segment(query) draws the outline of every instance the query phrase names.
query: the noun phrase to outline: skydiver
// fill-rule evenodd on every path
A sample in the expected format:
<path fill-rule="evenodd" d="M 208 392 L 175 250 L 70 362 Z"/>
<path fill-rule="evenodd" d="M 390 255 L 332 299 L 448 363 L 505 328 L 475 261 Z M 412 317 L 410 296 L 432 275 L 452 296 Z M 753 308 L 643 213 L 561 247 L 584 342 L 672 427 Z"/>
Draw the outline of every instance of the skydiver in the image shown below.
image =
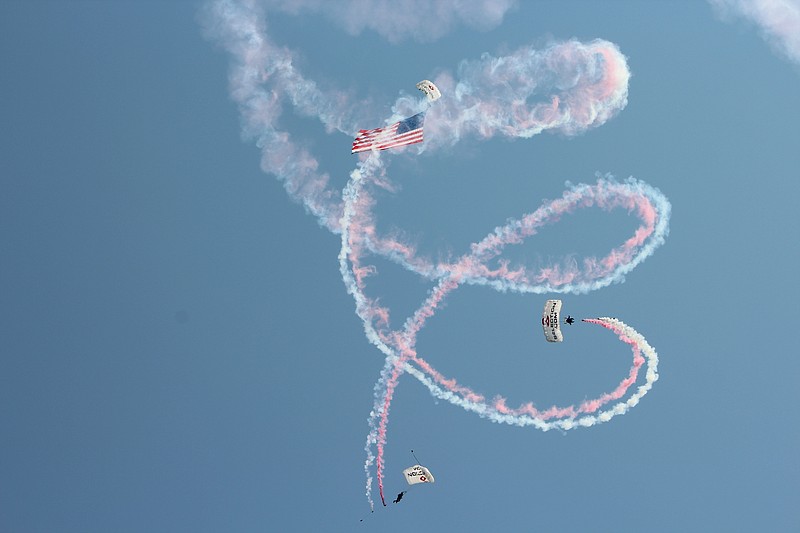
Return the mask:
<path fill-rule="evenodd" d="M 393 503 L 397 503 L 402 499 L 404 495 L 407 491 L 401 491 L 397 496 L 395 500 L 393 500 Z"/>
<path fill-rule="evenodd" d="M 574 323 L 575 319 L 569 315 L 568 315 L 565 320 L 566 323 L 570 325 L 571 325 Z"/>

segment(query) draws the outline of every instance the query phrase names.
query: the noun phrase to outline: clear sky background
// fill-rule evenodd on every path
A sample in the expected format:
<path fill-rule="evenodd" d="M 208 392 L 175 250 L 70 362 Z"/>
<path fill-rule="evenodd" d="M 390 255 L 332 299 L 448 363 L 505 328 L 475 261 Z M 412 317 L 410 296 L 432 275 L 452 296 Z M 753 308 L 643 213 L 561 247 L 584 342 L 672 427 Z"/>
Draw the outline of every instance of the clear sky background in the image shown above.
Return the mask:
<path fill-rule="evenodd" d="M 796 316 L 800 179 L 800 61 L 798 5 L 789 3 L 777 26 L 761 11 L 742 15 L 705 2 L 520 2 L 489 28 L 477 29 L 454 18 L 437 39 L 420 42 L 410 31 L 392 31 L 390 40 L 368 28 L 347 33 L 338 20 L 356 12 L 345 1 L 333 18 L 311 7 L 298 14 L 269 11 L 266 24 L 273 41 L 295 51 L 303 74 L 383 105 L 362 128 L 383 125 L 399 95 L 418 96 L 414 84 L 468 60 L 568 38 L 611 40 L 626 55 L 631 74 L 627 107 L 608 123 L 576 137 L 545 133 L 529 139 L 472 139 L 433 154 L 407 150 L 392 156 L 390 177 L 401 189 L 381 197 L 375 209 L 381 229 L 402 228 L 425 253 L 461 252 L 494 228 L 561 195 L 567 181 L 593 183 L 597 172 L 641 179 L 664 192 L 673 206 L 667 243 L 619 284 L 584 295 L 563 295 L 565 311 L 577 317 L 617 316 L 642 333 L 660 354 L 659 381 L 637 407 L 604 425 L 561 433 L 493 424 L 435 398 L 409 375 L 402 378 L 392 405 L 387 448 L 386 491 L 390 497 L 406 487 L 400 471 L 415 462 L 410 450 L 436 475 L 436 484 L 412 487 L 403 502 L 370 513 L 364 494 L 364 440 L 382 355 L 367 341 L 338 271 L 339 236 L 327 231 L 259 167 L 260 150 L 243 132 L 228 85 L 231 57 L 204 29 L 203 4 L 191 2 L 0 2 L 0 532 L 435 531 L 797 531 L 800 482 Z M 419 347 L 439 369 L 489 396 L 499 392 L 513 402 L 575 403 L 609 389 L 628 371 L 630 350 L 602 328 L 576 323 L 561 346 L 544 343 L 538 322 L 545 295 L 501 294 L 482 287 L 461 287 L 420 334 Z M 624 213 L 586 210 L 557 223 L 513 252 L 526 260 L 601 252 L 620 242 L 637 224 Z M 285 109 L 282 125 L 306 145 L 340 188 L 355 165 L 350 138 Z M 416 308 L 432 284 L 377 258 L 379 274 L 369 287 L 400 321 Z"/>

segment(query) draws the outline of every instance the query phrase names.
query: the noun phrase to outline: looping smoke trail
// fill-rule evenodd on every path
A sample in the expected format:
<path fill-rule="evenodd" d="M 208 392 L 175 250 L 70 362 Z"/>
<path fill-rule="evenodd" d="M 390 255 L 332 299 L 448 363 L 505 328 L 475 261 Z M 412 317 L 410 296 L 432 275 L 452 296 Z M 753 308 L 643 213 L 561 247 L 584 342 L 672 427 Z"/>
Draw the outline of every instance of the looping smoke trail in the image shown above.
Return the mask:
<path fill-rule="evenodd" d="M 619 182 L 609 176 L 600 176 L 595 184 L 570 185 L 561 197 L 495 230 L 471 246 L 469 252 L 452 262 L 435 262 L 418 254 L 413 244 L 377 232 L 371 187 L 392 188 L 381 153 L 362 154 L 343 191 L 335 190 L 313 154 L 280 125 L 285 106 L 317 120 L 326 133 L 353 135 L 360 126 L 374 125 L 381 108 L 372 99 L 317 84 L 296 68 L 296 52 L 275 44 L 267 33 L 269 9 L 292 13 L 316 11 L 333 18 L 354 34 L 366 27 L 379 31 L 391 24 L 390 40 L 406 30 L 406 35 L 432 39 L 442 34 L 429 31 L 420 32 L 413 1 L 397 0 L 380 4 L 379 13 L 364 9 L 331 9 L 331 2 L 278 0 L 215 0 L 204 11 L 205 31 L 231 54 L 230 93 L 239 110 L 244 138 L 253 139 L 262 151 L 261 168 L 281 180 L 291 199 L 300 202 L 326 229 L 342 235 L 338 266 L 348 292 L 352 295 L 367 338 L 386 358 L 375 388 L 365 448 L 366 496 L 372 508 L 372 470 L 374 466 L 382 502 L 384 457 L 390 406 L 400 377 L 407 373 L 421 382 L 433 395 L 497 423 L 566 430 L 605 422 L 635 406 L 657 378 L 657 353 L 634 328 L 612 318 L 585 319 L 612 331 L 633 349 L 633 362 L 629 373 L 613 390 L 575 406 L 554 406 L 541 410 L 531 402 L 512 408 L 501 395 L 489 398 L 439 373 L 416 350 L 417 335 L 448 294 L 464 283 L 523 293 L 584 293 L 623 281 L 626 275 L 663 244 L 669 230 L 670 204 L 660 191 L 634 178 Z M 421 153 L 455 145 L 464 137 L 487 139 L 497 136 L 525 139 L 546 131 L 575 136 L 608 121 L 626 106 L 630 74 L 625 57 L 613 43 L 597 39 L 587 43 L 571 40 L 536 49 L 527 45 L 499 58 L 486 53 L 479 59 L 462 61 L 455 74 L 443 70 L 433 78 L 444 96 L 431 107 L 424 99 L 403 95 L 396 99 L 386 123 L 426 110 L 426 142 L 398 153 Z M 606 211 L 625 209 L 641 221 L 634 233 L 602 257 L 586 257 L 582 263 L 551 264 L 534 270 L 524 265 L 513 266 L 499 257 L 506 246 L 520 243 L 563 216 L 592 205 Z M 365 259 L 370 255 L 384 257 L 436 283 L 428 296 L 398 331 L 389 328 L 390 311 L 365 293 L 369 276 L 376 271 Z M 513 2 L 467 2 L 444 0 L 445 10 L 424 18 L 428 22 L 438 17 L 486 28 L 499 23 Z M 622 401 L 646 362 L 645 383 Z"/>
<path fill-rule="evenodd" d="M 385 354 L 386 360 L 375 390 L 375 402 L 369 418 L 370 429 L 366 444 L 367 495 L 371 505 L 371 469 L 375 466 L 380 496 L 385 505 L 383 490 L 384 448 L 386 443 L 389 409 L 401 374 L 409 373 L 421 381 L 433 395 L 496 422 L 520 426 L 533 426 L 542 430 L 556 429 L 567 430 L 606 422 L 637 404 L 657 378 L 657 354 L 637 331 L 618 320 L 607 318 L 584 320 L 611 329 L 624 342 L 631 345 L 634 357 L 630 372 L 613 390 L 575 406 L 554 406 L 540 411 L 530 402 L 515 408 L 508 407 L 502 395 L 489 399 L 452 379 L 444 377 L 418 354 L 415 347 L 418 333 L 445 297 L 463 283 L 481 284 L 500 290 L 514 289 L 524 292 L 561 292 L 578 293 L 602 287 L 615 281 L 652 253 L 665 238 L 670 208 L 668 201 L 658 190 L 632 178 L 621 184 L 608 177 L 599 179 L 596 185 L 578 185 L 565 192 L 562 198 L 549 202 L 530 214 L 499 228 L 471 247 L 471 252 L 452 264 L 438 264 L 429 270 L 440 273 L 437 284 L 414 314 L 408 318 L 401 331 L 391 331 L 388 326 L 389 312 L 364 294 L 364 280 L 358 273 L 363 272 L 364 236 L 374 234 L 366 185 L 374 171 L 385 172 L 378 153 L 374 153 L 353 173 L 344 193 L 345 214 L 342 220 L 342 246 L 339 258 L 342 275 L 349 292 L 355 297 L 357 315 L 362 319 L 367 338 Z M 584 261 L 583 269 L 565 273 L 556 268 L 545 268 L 534 274 L 528 273 L 524 266 L 512 271 L 505 268 L 490 272 L 484 262 L 497 256 L 506 244 L 516 244 L 536 233 L 535 228 L 557 221 L 565 214 L 594 205 L 605 209 L 624 208 L 635 212 L 643 223 L 631 237 L 600 260 L 591 258 Z M 627 400 L 604 406 L 622 398 L 637 379 L 640 367 L 647 361 L 646 383 Z M 413 271 L 414 265 L 400 262 Z"/>
<path fill-rule="evenodd" d="M 708 0 L 723 18 L 736 18 L 740 17 L 750 21 L 758 27 L 762 36 L 777 52 L 791 60 L 796 64 L 800 64 L 800 0 Z"/>

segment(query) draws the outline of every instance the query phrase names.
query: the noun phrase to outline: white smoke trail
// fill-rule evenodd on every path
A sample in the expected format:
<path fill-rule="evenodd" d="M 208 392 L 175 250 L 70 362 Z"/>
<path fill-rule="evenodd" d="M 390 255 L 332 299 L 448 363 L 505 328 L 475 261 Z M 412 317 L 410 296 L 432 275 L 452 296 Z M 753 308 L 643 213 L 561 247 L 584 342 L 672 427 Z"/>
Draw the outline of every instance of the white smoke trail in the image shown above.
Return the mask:
<path fill-rule="evenodd" d="M 796 64 L 800 64 L 800 0 L 709 0 L 720 15 L 726 18 L 739 17 L 749 20 L 759 27 L 762 36 L 773 48 Z"/>
<path fill-rule="evenodd" d="M 321 13 L 334 21 L 352 35 L 357 35 L 367 28 L 384 37 L 390 42 L 397 43 L 410 39 L 425 42 L 435 41 L 448 33 L 459 23 L 481 30 L 488 30 L 500 24 L 507 12 L 515 6 L 517 0 L 438 0 L 434 2 L 427 1 L 391 0 L 374 0 L 367 2 L 360 0 L 268 0 L 267 5 L 272 9 L 295 15 L 310 13 Z"/>
<path fill-rule="evenodd" d="M 369 116 L 369 102 L 362 99 L 356 105 L 356 98 L 332 90 L 324 92 L 312 81 L 305 78 L 294 65 L 294 53 L 273 43 L 266 32 L 265 12 L 256 1 L 219 0 L 207 7 L 205 19 L 207 34 L 221 43 L 231 54 L 234 60 L 230 75 L 230 94 L 238 105 L 243 124 L 243 136 L 248 139 L 254 138 L 262 151 L 261 167 L 266 172 L 274 175 L 282 181 L 291 198 L 302 203 L 328 230 L 337 231 L 337 222 L 341 215 L 341 207 L 338 193 L 329 187 L 329 174 L 318 172 L 319 163 L 305 147 L 293 141 L 289 133 L 280 129 L 278 125 L 285 104 L 289 103 L 304 115 L 318 118 L 327 131 L 337 131 L 351 135 Z"/>

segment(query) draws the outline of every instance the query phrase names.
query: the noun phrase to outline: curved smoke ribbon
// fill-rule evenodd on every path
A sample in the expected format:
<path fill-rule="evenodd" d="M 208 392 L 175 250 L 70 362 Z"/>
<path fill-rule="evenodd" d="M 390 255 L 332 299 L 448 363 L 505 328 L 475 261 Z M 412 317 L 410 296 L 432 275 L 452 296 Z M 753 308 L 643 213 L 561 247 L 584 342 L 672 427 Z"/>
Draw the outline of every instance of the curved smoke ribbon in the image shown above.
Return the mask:
<path fill-rule="evenodd" d="M 407 372 L 423 383 L 433 395 L 496 422 L 535 427 L 543 430 L 556 429 L 567 430 L 606 422 L 637 404 L 657 378 L 657 353 L 639 333 L 619 320 L 608 318 L 584 319 L 611 330 L 633 349 L 633 362 L 629 373 L 613 390 L 575 406 L 555 406 L 539 411 L 531 401 L 512 410 L 501 395 L 488 400 L 482 395 L 439 373 L 415 351 L 416 338 L 427 319 L 434 315 L 445 296 L 463 283 L 481 284 L 503 291 L 581 293 L 624 280 L 625 274 L 650 255 L 663 242 L 667 232 L 670 206 L 663 194 L 643 182 L 631 178 L 620 184 L 609 177 L 600 178 L 595 185 L 576 185 L 564 193 L 562 198 L 547 203 L 532 213 L 497 229 L 485 238 L 471 246 L 471 252 L 452 264 L 439 264 L 429 270 L 440 273 L 437 284 L 423 303 L 398 332 L 389 328 L 389 311 L 365 294 L 366 279 L 375 270 L 362 262 L 367 249 L 364 239 L 374 233 L 370 215 L 371 201 L 365 186 L 371 176 L 384 173 L 379 154 L 375 153 L 354 172 L 344 192 L 345 208 L 342 220 L 342 245 L 339 257 L 341 273 L 349 292 L 353 296 L 368 339 L 385 354 L 386 360 L 375 390 L 374 406 L 369 419 L 370 430 L 366 445 L 367 496 L 371 506 L 371 468 L 375 465 L 381 499 L 384 503 L 383 486 L 384 450 L 390 405 L 400 376 Z M 581 269 L 576 266 L 568 271 L 554 267 L 544 267 L 535 272 L 528 272 L 524 265 L 512 270 L 505 264 L 491 271 L 484 263 L 497 256 L 506 244 L 517 244 L 536 233 L 536 229 L 578 209 L 597 205 L 605 210 L 625 208 L 635 212 L 642 222 L 634 234 L 602 258 L 586 258 Z M 629 398 L 604 408 L 610 402 L 621 399 L 637 379 L 640 367 L 647 362 L 646 382 Z"/>

